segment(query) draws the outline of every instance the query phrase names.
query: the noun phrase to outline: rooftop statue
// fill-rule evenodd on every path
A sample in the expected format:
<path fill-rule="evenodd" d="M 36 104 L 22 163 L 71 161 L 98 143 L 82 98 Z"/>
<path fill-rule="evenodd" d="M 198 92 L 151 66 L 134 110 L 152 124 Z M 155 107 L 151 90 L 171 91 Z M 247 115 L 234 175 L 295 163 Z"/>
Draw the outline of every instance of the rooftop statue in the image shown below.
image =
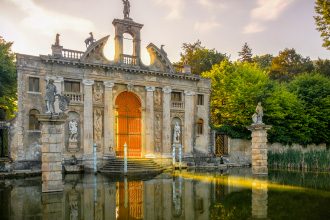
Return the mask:
<path fill-rule="evenodd" d="M 130 4 L 129 0 L 123 0 L 124 7 L 123 14 L 124 12 L 124 17 L 125 19 L 129 18 L 130 10 Z"/>
<path fill-rule="evenodd" d="M 263 107 L 261 106 L 261 102 L 258 102 L 258 104 L 256 108 L 255 112 L 252 117 L 253 123 L 256 124 L 263 124 L 262 120 L 263 114 Z"/>
<path fill-rule="evenodd" d="M 60 34 L 57 33 L 56 36 L 55 42 L 55 46 L 60 46 L 60 39 L 59 41 Z"/>
<path fill-rule="evenodd" d="M 95 40 L 93 36 L 93 33 L 92 32 L 88 33 L 90 34 L 90 37 L 89 37 L 85 40 L 86 48 L 91 45 L 91 44 L 95 42 Z"/>

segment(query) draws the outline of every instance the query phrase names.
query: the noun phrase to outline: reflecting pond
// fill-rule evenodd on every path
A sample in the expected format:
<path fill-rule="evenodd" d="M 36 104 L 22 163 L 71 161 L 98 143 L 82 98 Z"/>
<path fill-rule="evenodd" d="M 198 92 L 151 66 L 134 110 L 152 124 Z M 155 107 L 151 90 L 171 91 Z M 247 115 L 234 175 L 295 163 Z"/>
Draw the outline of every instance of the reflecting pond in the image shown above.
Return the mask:
<path fill-rule="evenodd" d="M 101 175 L 66 175 L 64 181 L 64 192 L 41 194 L 41 178 L 33 178 L 21 180 L 0 180 L 0 219 L 68 219 L 72 220 L 79 219 L 89 220 L 94 219 L 146 219 L 150 220 L 173 219 L 203 220 L 208 219 L 330 219 L 330 174 L 324 173 L 310 173 L 275 171 L 270 171 L 268 178 L 252 178 L 249 169 L 231 169 L 228 173 L 197 171 L 188 171 L 162 174 L 156 177 L 147 179 L 122 179 Z"/>

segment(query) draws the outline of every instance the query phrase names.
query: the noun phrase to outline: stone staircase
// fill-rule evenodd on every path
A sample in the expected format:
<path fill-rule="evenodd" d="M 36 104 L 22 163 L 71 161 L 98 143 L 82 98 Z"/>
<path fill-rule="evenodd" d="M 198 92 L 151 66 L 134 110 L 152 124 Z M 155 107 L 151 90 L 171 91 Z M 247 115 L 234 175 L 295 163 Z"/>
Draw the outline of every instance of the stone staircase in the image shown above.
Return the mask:
<path fill-rule="evenodd" d="M 133 176 L 134 175 L 158 174 L 163 172 L 164 168 L 163 168 L 152 160 L 151 159 L 143 158 L 130 158 L 128 159 L 127 168 L 127 175 Z M 118 175 L 124 175 L 124 159 L 122 158 L 112 158 L 114 159 L 109 159 L 109 160 L 105 165 L 105 166 L 100 169 L 100 172 L 103 173 Z"/>

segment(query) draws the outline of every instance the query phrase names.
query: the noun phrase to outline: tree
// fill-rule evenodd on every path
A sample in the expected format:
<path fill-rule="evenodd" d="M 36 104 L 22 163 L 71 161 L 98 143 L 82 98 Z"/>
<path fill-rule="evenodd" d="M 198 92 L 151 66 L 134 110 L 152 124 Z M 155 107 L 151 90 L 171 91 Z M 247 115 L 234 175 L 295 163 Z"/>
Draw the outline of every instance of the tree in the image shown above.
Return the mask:
<path fill-rule="evenodd" d="M 315 68 L 315 72 L 318 73 L 319 73 L 325 76 L 330 77 L 330 60 L 326 59 L 325 60 L 319 59 L 314 63 Z"/>
<path fill-rule="evenodd" d="M 183 52 L 180 55 L 181 57 L 179 62 L 174 64 L 176 66 L 182 67 L 185 63 L 191 66 L 192 73 L 199 75 L 203 72 L 208 71 L 211 69 L 214 64 L 219 63 L 223 60 L 228 58 L 226 54 L 223 54 L 219 52 L 214 49 L 208 49 L 203 46 L 202 47 L 201 41 L 197 40 L 196 42 L 191 44 L 189 43 L 184 43 L 182 47 Z"/>
<path fill-rule="evenodd" d="M 274 57 L 272 61 L 272 63 L 269 74 L 271 79 L 275 79 L 281 81 L 289 81 L 293 79 L 296 75 L 304 73 L 309 73 L 313 71 L 314 67 L 312 62 L 309 57 L 303 57 L 300 54 L 296 53 L 295 49 L 289 49 L 287 48 L 282 51 L 280 51 L 278 56 Z"/>
<path fill-rule="evenodd" d="M 254 63 L 258 64 L 259 67 L 264 70 L 269 71 L 270 68 L 274 57 L 272 57 L 274 56 L 270 54 L 266 54 L 264 55 L 259 56 L 257 55 L 252 58 L 252 59 Z"/>
<path fill-rule="evenodd" d="M 315 11 L 317 14 L 317 16 L 314 16 L 315 21 L 317 28 L 316 28 L 321 34 L 321 38 L 323 38 L 323 42 L 322 46 L 329 50 L 330 50 L 330 0 L 316 0 L 315 3 Z"/>
<path fill-rule="evenodd" d="M 251 117 L 255 110 L 256 104 L 260 101 L 264 100 L 268 95 L 270 83 L 267 74 L 263 71 L 255 64 L 244 62 L 243 63 L 239 62 L 232 63 L 226 59 L 221 64 L 217 64 L 208 72 L 204 72 L 201 76 L 211 79 L 212 90 L 211 99 L 211 119 L 214 128 L 226 133 L 232 137 L 239 138 L 248 138 L 251 133 L 245 128 L 252 123 Z"/>
<path fill-rule="evenodd" d="M 17 89 L 16 82 L 16 74 L 15 57 L 11 50 L 12 42 L 6 42 L 0 35 L 0 109 L 6 111 L 6 118 L 10 118 L 14 116 L 14 112 L 16 111 L 16 99 L 17 101 L 16 94 Z"/>
<path fill-rule="evenodd" d="M 253 60 L 252 59 L 253 53 L 252 55 L 252 50 L 248 45 L 246 42 L 243 46 L 241 51 L 239 52 L 238 53 L 240 58 L 238 59 L 242 62 L 250 62 L 250 64 Z"/>

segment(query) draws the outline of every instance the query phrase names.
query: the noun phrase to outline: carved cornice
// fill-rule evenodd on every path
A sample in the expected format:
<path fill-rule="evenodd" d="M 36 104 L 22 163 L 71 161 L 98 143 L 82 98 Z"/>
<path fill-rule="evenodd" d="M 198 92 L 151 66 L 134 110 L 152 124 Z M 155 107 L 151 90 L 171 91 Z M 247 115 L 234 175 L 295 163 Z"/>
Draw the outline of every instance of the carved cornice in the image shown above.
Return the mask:
<path fill-rule="evenodd" d="M 86 79 L 84 79 L 83 82 L 84 85 L 87 86 L 92 86 L 94 84 L 94 80 Z"/>
<path fill-rule="evenodd" d="M 162 90 L 163 92 L 168 94 L 172 92 L 172 91 L 171 87 L 167 86 L 165 86 Z"/>
<path fill-rule="evenodd" d="M 153 86 L 147 86 L 145 87 L 147 92 L 154 92 L 155 91 L 155 87 Z"/>

